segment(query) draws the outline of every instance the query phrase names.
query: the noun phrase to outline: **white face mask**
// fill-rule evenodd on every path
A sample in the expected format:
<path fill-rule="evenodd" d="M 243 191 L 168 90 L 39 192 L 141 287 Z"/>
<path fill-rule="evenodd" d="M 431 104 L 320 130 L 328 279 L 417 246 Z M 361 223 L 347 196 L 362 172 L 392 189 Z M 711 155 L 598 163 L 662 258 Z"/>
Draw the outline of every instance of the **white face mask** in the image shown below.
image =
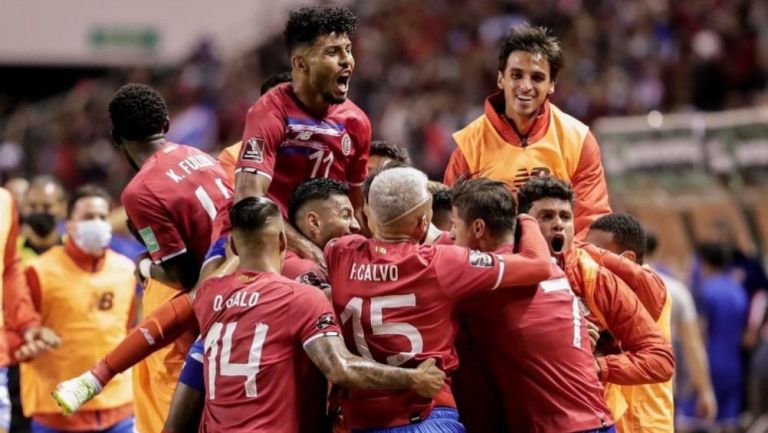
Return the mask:
<path fill-rule="evenodd" d="M 112 234 L 112 227 L 108 222 L 98 219 L 91 219 L 77 222 L 73 239 L 77 246 L 85 252 L 95 256 L 99 256 L 103 254 L 104 250 L 108 245 L 111 240 Z"/>

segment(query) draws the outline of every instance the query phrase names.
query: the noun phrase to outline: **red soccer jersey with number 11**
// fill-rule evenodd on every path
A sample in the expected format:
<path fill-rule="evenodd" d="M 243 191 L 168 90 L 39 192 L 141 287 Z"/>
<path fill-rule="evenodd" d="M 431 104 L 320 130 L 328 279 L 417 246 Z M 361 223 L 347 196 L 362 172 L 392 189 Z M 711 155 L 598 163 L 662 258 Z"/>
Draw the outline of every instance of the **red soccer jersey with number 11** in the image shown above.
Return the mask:
<path fill-rule="evenodd" d="M 153 154 L 145 163 L 123 191 L 121 200 L 129 218 L 139 232 L 148 251 L 155 262 L 160 263 L 187 252 L 201 265 L 211 243 L 222 233 L 229 229 L 228 209 L 234 194 L 226 175 L 217 160 L 202 151 L 189 146 L 167 143 Z"/>
<path fill-rule="evenodd" d="M 342 323 L 343 334 L 350 350 L 381 363 L 413 368 L 422 361 L 432 357 L 447 374 L 456 369 L 458 361 L 453 343 L 458 328 L 453 316 L 454 306 L 459 299 L 471 294 L 495 289 L 500 283 L 504 265 L 497 256 L 449 245 L 421 245 L 410 242 L 388 242 L 351 235 L 332 240 L 324 249 L 329 271 L 334 309 Z M 448 383 L 434 400 L 422 397 L 412 391 L 347 391 L 341 400 L 344 416 L 352 429 L 398 426 L 427 417 L 433 406 L 456 407 Z"/>
<path fill-rule="evenodd" d="M 303 348 L 313 339 L 340 334 L 330 303 L 323 292 L 314 287 L 301 284 L 277 274 L 239 271 L 232 275 L 208 280 L 199 287 L 194 302 L 194 308 L 205 346 L 204 369 L 206 398 L 200 432 L 213 433 L 296 433 L 307 418 L 307 411 L 316 411 L 321 415 L 325 408 L 326 388 L 307 387 L 307 383 L 317 383 L 319 372 L 311 363 Z M 303 432 L 318 431 L 316 425 L 302 425 Z M 308 389 L 318 390 L 311 394 Z"/>

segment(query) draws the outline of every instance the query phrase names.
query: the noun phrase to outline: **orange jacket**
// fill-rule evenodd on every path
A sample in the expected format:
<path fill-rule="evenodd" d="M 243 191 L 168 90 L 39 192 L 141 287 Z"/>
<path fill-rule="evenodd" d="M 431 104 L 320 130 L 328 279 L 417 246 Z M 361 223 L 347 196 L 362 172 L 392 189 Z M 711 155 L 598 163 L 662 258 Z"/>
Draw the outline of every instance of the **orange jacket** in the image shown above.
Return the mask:
<path fill-rule="evenodd" d="M 632 291 L 620 278 L 593 260 L 586 251 L 572 248 L 566 255 L 565 271 L 576 295 L 584 300 L 589 310 L 588 317 L 602 328 L 610 331 L 620 344 L 621 353 L 597 357 L 600 370 L 601 381 L 624 385 L 633 385 L 668 381 L 672 376 L 675 364 L 671 345 Z"/>
<path fill-rule="evenodd" d="M 0 188 L 0 244 L 3 248 L 4 255 L 0 267 L 2 274 L 2 297 L 3 315 L 0 322 L 3 327 L 3 332 L 0 336 L 0 366 L 5 366 L 16 361 L 12 355 L 23 343 L 22 333 L 31 326 L 39 326 L 41 322 L 39 314 L 35 311 L 28 287 L 25 280 L 17 247 L 17 240 L 19 233 L 18 214 L 10 194 L 7 190 Z"/>
<path fill-rule="evenodd" d="M 242 142 L 237 142 L 223 149 L 219 154 L 218 159 L 222 167 L 229 178 L 230 185 L 235 185 L 235 170 Z"/>
<path fill-rule="evenodd" d="M 444 183 L 451 187 L 460 176 L 474 175 L 491 177 L 505 182 L 514 190 L 526 182 L 530 177 L 546 174 L 571 183 L 575 196 L 574 208 L 576 232 L 580 238 L 584 236 L 590 224 L 600 216 L 611 213 L 606 183 L 597 141 L 586 126 L 548 102 L 543 105 L 543 109 L 526 136 L 521 137 L 504 116 L 504 96 L 500 91 L 486 99 L 484 114 L 453 136 L 457 146 L 450 159 L 444 175 Z"/>
<path fill-rule="evenodd" d="M 600 265 L 608 269 L 626 283 L 635 293 L 642 304 L 650 314 L 654 321 L 658 321 L 664 308 L 667 298 L 667 290 L 665 284 L 655 272 L 624 257 L 587 243 L 582 243 L 577 246 L 583 249 Z"/>

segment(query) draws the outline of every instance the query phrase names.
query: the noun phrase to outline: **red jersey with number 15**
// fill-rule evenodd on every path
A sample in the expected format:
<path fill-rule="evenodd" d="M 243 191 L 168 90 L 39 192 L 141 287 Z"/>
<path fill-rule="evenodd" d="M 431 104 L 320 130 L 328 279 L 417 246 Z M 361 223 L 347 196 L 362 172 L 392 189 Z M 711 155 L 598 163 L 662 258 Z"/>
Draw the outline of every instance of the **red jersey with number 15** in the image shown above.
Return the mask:
<path fill-rule="evenodd" d="M 497 288 L 501 281 L 504 264 L 497 256 L 450 245 L 421 245 L 410 242 L 389 242 L 350 235 L 330 241 L 324 250 L 328 265 L 334 309 L 341 321 L 343 334 L 349 350 L 370 359 L 396 366 L 414 367 L 427 358 L 435 358 L 439 367 L 448 374 L 457 368 L 458 360 L 454 345 L 457 328 L 453 315 L 454 306 L 458 300 L 468 295 Z M 344 391 L 341 401 L 344 416 L 352 429 L 379 428 L 402 425 L 427 417 L 434 406 L 456 407 L 448 382 L 432 401 L 411 391 Z"/>
<path fill-rule="evenodd" d="M 326 177 L 355 186 L 362 185 L 367 175 L 367 164 L 371 143 L 371 126 L 367 115 L 348 98 L 344 103 L 331 105 L 321 118 L 309 114 L 294 94 L 291 83 L 286 83 L 277 86 L 258 99 L 247 114 L 242 144 L 235 172 L 243 171 L 261 174 L 272 180 L 266 195 L 276 202 L 285 216 L 292 191 L 305 180 L 317 177 Z"/>
<path fill-rule="evenodd" d="M 325 409 L 325 388 L 311 387 L 317 393 L 308 393 L 304 385 L 308 382 L 315 383 L 321 373 L 312 365 L 303 347 L 316 338 L 339 335 L 339 329 L 329 301 L 318 288 L 301 284 L 275 273 L 239 271 L 226 277 L 209 279 L 200 286 L 194 301 L 194 308 L 205 346 L 204 367 L 206 398 L 200 432 L 211 433 L 290 433 L 319 431 L 318 426 L 300 426 L 300 420 L 304 420 L 310 407 L 321 414 Z"/>
<path fill-rule="evenodd" d="M 228 210 L 234 194 L 225 173 L 216 159 L 193 147 L 171 143 L 167 143 L 149 158 L 125 188 L 121 196 L 121 200 L 131 221 L 138 231 L 153 261 L 160 263 L 187 252 L 201 265 L 211 243 L 229 230 Z"/>

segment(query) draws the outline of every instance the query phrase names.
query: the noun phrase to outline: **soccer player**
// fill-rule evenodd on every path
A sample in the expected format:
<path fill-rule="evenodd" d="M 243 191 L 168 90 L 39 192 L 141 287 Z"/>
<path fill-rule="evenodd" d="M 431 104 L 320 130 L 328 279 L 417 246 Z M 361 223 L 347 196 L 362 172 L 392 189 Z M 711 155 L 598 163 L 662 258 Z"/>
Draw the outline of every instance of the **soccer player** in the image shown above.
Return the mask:
<path fill-rule="evenodd" d="M 546 174 L 572 183 L 576 199 L 574 209 L 577 234 L 585 234 L 591 222 L 599 216 L 611 212 L 598 143 L 586 125 L 563 112 L 549 102 L 549 96 L 554 93 L 559 71 L 563 68 L 563 54 L 558 40 L 545 29 L 524 24 L 513 28 L 501 47 L 498 59 L 497 86 L 501 90 L 486 99 L 483 115 L 453 135 L 457 148 L 452 155 L 445 172 L 444 182 L 451 187 L 459 176 L 478 175 L 505 182 L 513 189 L 519 188 L 530 178 Z"/>
<path fill-rule="evenodd" d="M 317 371 L 306 368 L 311 361 L 331 382 L 353 389 L 409 390 L 427 399 L 443 387 L 445 375 L 435 365 L 435 359 L 424 360 L 416 369 L 407 369 L 378 364 L 350 353 L 344 345 L 330 303 L 322 292 L 279 275 L 287 244 L 280 209 L 268 198 L 250 197 L 235 203 L 230 213 L 233 229 L 233 248 L 239 255 L 239 267 L 234 274 L 206 280 L 194 292 L 194 309 L 205 343 L 205 358 L 206 401 L 200 431 L 248 431 L 299 432 L 298 398 L 313 398 L 322 403 L 326 390 L 321 388 L 319 395 L 308 396 L 302 386 Z"/>
<path fill-rule="evenodd" d="M 268 196 L 277 203 L 285 218 L 291 193 L 303 180 L 316 177 L 326 177 L 348 183 L 350 187 L 350 199 L 358 214 L 363 204 L 361 186 L 367 174 L 366 166 L 371 144 L 371 126 L 367 115 L 347 98 L 348 85 L 355 65 L 350 38 L 356 27 L 356 17 L 345 7 L 326 5 L 301 8 L 291 13 L 284 30 L 284 39 L 290 53 L 292 72 L 292 83 L 280 84 L 256 101 L 247 114 L 241 149 L 236 170 L 236 200 L 251 196 Z M 323 264 L 322 251 L 288 224 L 286 230 L 290 247 L 303 257 Z"/>
<path fill-rule="evenodd" d="M 130 375 L 122 375 L 115 378 L 98 398 L 92 401 L 81 412 L 69 417 L 61 415 L 56 404 L 50 399 L 49 394 L 58 381 L 89 367 L 124 337 L 134 318 L 135 278 L 133 261 L 107 248 L 111 238 L 112 228 L 108 221 L 111 199 L 105 191 L 93 186 L 84 186 L 77 190 L 70 200 L 67 213 L 67 240 L 64 246 L 55 246 L 29 263 L 25 272 L 32 297 L 45 325 L 49 326 L 62 336 L 64 343 L 60 348 L 43 354 L 21 366 L 22 401 L 25 414 L 32 418 L 31 431 L 37 433 L 76 431 L 131 433 L 134 429 L 134 409 Z"/>
<path fill-rule="evenodd" d="M 628 214 L 609 214 L 596 219 L 590 227 L 586 241 L 606 251 L 591 255 L 595 260 L 618 276 L 632 288 L 667 340 L 671 342 L 671 299 L 663 282 L 658 275 L 648 267 L 642 266 L 646 247 L 645 230 L 637 219 Z M 636 432 L 669 432 L 674 430 L 674 412 L 672 379 L 665 382 L 627 387 L 622 387 L 622 393 L 625 397 L 628 407 L 626 412 L 617 421 L 618 430 L 623 433 Z M 599 345 L 598 350 L 608 351 Z"/>
<path fill-rule="evenodd" d="M 622 349 L 621 353 L 598 356 L 599 376 L 602 382 L 626 385 L 665 382 L 671 378 L 674 370 L 674 360 L 670 343 L 663 336 L 655 322 L 626 283 L 604 267 L 600 266 L 586 251 L 574 246 L 574 220 L 573 207 L 574 193 L 566 183 L 552 177 L 537 177 L 528 181 L 518 192 L 519 211 L 528 213 L 536 219 L 553 255 L 567 275 L 575 294 L 582 299 L 589 320 L 608 330 L 619 343 Z M 626 408 L 626 403 L 621 395 L 607 395 L 607 401 L 616 419 Z"/>
<path fill-rule="evenodd" d="M 431 221 L 431 195 L 427 188 L 428 179 L 424 173 L 412 168 L 393 168 L 381 172 L 372 180 L 366 211 L 374 239 L 353 235 L 332 240 L 325 247 L 335 311 L 341 320 L 346 343 L 360 355 L 393 365 L 412 367 L 427 358 L 436 357 L 438 364 L 448 375 L 456 369 L 458 361 L 453 344 L 457 329 L 452 313 L 458 300 L 472 294 L 504 287 L 535 284 L 549 277 L 551 270 L 548 250 L 534 221 L 528 217 L 521 217 L 520 254 L 495 255 L 448 245 L 421 245 Z M 449 383 L 433 398 L 424 398 L 409 391 L 391 392 L 347 391 L 340 401 L 344 416 L 352 431 L 379 432 L 394 428 L 398 431 L 463 431 Z"/>
<path fill-rule="evenodd" d="M 401 146 L 389 142 L 385 140 L 373 140 L 371 144 L 370 156 L 368 160 L 367 167 L 369 173 L 382 168 L 392 161 L 396 161 L 407 165 L 411 165 L 411 160 L 407 149 Z"/>
<path fill-rule="evenodd" d="M 508 431 L 545 431 L 550 432 L 614 431 L 610 412 L 605 402 L 584 320 L 565 274 L 553 262 L 550 276 L 539 284 L 510 290 L 500 290 L 471 296 L 460 303 L 458 309 L 462 321 L 467 325 L 469 345 L 458 345 L 460 368 L 452 378 L 462 420 L 470 431 L 484 432 L 505 431 L 485 424 L 495 418 L 494 406 L 501 403 L 502 407 L 498 412 L 506 415 Z M 504 183 L 483 178 L 460 181 L 454 185 L 451 232 L 457 245 L 499 254 L 512 252 L 515 244 L 516 201 Z M 496 401 L 474 383 L 477 371 L 490 371 L 494 384 L 500 388 L 501 402 Z M 466 358 L 474 358 L 480 362 L 465 363 Z"/>
<path fill-rule="evenodd" d="M 321 248 L 331 239 L 359 231 L 359 227 L 353 215 L 353 209 L 348 197 L 349 188 L 345 184 L 326 178 L 315 178 L 302 183 L 292 194 L 288 212 L 292 223 L 301 233 Z M 202 341 L 198 340 L 191 348 L 180 376 L 164 430 L 168 432 L 181 432 L 190 430 L 197 426 L 204 399 L 203 368 L 202 362 L 204 350 Z M 313 261 L 301 258 L 291 250 L 287 250 L 281 273 L 285 277 L 298 282 L 319 288 L 330 298 L 331 289 L 326 272 Z M 301 413 L 302 419 L 305 425 L 313 425 L 319 415 L 311 408 Z M 323 380 L 321 383 L 305 383 L 305 389 L 312 385 L 324 389 L 326 385 Z M 325 422 L 324 410 L 318 422 Z M 314 402 L 303 400 L 307 403 Z"/>
<path fill-rule="evenodd" d="M 218 159 L 222 167 L 227 174 L 231 185 L 235 185 L 235 171 L 239 155 L 242 145 L 242 141 L 238 141 L 238 142 L 223 149 L 218 156 Z M 260 87 L 260 95 L 262 96 L 279 84 L 290 82 L 292 81 L 292 73 L 289 71 L 283 71 L 271 76 L 264 81 Z"/>
<path fill-rule="evenodd" d="M 146 85 L 128 83 L 116 92 L 109 104 L 113 140 L 138 172 L 124 190 L 121 199 L 130 220 L 137 230 L 153 262 L 150 271 L 152 278 L 147 286 L 143 309 L 151 313 L 172 295 L 171 290 L 159 285 L 158 280 L 176 288 L 190 289 L 195 286 L 210 245 L 228 228 L 227 211 L 234 193 L 217 161 L 207 154 L 191 147 L 169 142 L 164 138 L 170 124 L 165 100 L 158 92 Z M 59 388 L 57 399 L 66 406 L 65 412 L 74 410 L 94 395 L 115 375 L 129 368 L 159 348 L 155 344 L 158 336 L 148 334 L 150 328 L 161 334 L 165 331 L 157 328 L 157 323 L 174 323 L 175 315 L 172 310 L 168 320 L 156 320 L 151 316 L 141 323 L 111 352 L 93 370 Z M 155 391 L 142 391 L 142 387 L 137 387 L 138 425 L 145 423 L 142 413 L 146 408 L 150 416 L 167 410 L 181 363 L 192 341 L 194 329 L 180 327 L 173 340 L 187 332 L 191 335 L 176 349 L 164 354 L 162 362 L 153 362 L 156 367 L 138 370 L 154 378 Z M 156 417 L 151 429 L 157 431 L 165 413 Z M 139 377 L 137 383 L 149 383 L 148 377 Z M 166 371 L 156 371 L 164 365 Z M 148 403 L 142 404 L 146 396 Z"/>

